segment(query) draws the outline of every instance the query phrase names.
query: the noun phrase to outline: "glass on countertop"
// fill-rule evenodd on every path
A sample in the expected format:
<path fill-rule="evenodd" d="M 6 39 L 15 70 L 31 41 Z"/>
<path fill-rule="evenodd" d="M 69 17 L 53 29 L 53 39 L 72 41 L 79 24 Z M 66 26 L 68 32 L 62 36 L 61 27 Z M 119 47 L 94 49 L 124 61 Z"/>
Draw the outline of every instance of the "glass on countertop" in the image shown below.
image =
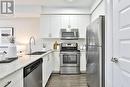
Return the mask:
<path fill-rule="evenodd" d="M 3 51 L 1 51 L 0 54 L 0 61 L 5 60 L 6 60 L 6 56 L 7 52 Z"/>

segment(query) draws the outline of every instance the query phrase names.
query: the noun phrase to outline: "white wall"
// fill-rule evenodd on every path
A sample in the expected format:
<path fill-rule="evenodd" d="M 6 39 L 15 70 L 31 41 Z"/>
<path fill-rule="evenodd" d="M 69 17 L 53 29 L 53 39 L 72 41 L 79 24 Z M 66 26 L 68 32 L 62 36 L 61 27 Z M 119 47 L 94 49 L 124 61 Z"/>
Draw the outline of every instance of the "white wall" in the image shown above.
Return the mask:
<path fill-rule="evenodd" d="M 40 26 L 39 23 L 40 25 L 40 18 L 12 18 L 10 19 L 0 19 L 0 27 L 14 27 L 15 31 L 16 42 L 22 44 L 27 44 L 31 35 L 32 36 L 38 37 L 38 30 Z"/>
<path fill-rule="evenodd" d="M 102 1 L 102 2 L 96 9 L 92 14 L 91 17 L 91 21 L 94 21 L 97 17 L 98 19 L 99 15 L 105 15 L 105 0 Z"/>
<path fill-rule="evenodd" d="M 106 52 L 105 50 L 106 54 L 105 57 L 106 55 L 106 66 L 105 64 L 106 68 L 106 86 L 104 87 L 112 87 L 113 80 L 113 76 L 112 73 L 113 75 L 112 67 L 113 63 L 111 61 L 112 56 L 113 58 L 113 53 L 112 49 L 113 45 L 113 38 L 112 40 L 113 36 L 113 32 L 112 34 L 113 30 L 113 0 L 106 0 Z"/>
<path fill-rule="evenodd" d="M 16 5 L 15 8 L 15 17 L 40 17 L 41 10 L 41 6 L 39 5 Z"/>

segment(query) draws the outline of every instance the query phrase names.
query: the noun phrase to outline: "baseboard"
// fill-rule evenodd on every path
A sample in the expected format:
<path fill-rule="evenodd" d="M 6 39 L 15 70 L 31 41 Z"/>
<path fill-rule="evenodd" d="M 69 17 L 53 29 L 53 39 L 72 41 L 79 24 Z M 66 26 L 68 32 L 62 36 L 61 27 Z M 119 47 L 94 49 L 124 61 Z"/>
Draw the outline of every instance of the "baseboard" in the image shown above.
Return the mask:
<path fill-rule="evenodd" d="M 61 72 L 59 71 L 54 71 L 51 73 L 55 74 L 59 74 Z"/>
<path fill-rule="evenodd" d="M 53 71 L 52 75 L 53 74 L 60 74 L 60 71 Z M 81 74 L 85 74 L 87 72 L 85 71 L 80 71 Z"/>
<path fill-rule="evenodd" d="M 53 74 L 59 74 L 61 72 L 59 71 L 53 71 Z M 85 74 L 87 72 L 85 71 L 80 71 L 81 74 Z"/>

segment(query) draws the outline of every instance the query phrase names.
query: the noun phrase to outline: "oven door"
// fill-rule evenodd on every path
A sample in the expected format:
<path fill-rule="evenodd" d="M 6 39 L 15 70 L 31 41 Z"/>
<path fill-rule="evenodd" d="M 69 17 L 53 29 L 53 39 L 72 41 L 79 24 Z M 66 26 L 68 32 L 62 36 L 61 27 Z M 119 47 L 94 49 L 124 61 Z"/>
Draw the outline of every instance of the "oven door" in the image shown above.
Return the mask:
<path fill-rule="evenodd" d="M 63 66 L 80 66 L 80 53 L 74 52 L 61 52 L 60 55 L 60 65 Z"/>

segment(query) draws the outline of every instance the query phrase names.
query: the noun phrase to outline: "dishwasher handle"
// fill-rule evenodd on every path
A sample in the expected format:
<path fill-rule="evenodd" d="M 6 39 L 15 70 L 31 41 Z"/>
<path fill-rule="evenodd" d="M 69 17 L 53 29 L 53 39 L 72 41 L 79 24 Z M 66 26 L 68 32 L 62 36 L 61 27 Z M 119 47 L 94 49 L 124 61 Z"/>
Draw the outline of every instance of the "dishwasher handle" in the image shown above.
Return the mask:
<path fill-rule="evenodd" d="M 28 75 L 34 70 L 41 64 L 42 64 L 43 61 L 41 57 L 40 59 L 39 59 L 34 62 L 30 64 L 25 67 L 24 68 L 24 78 Z"/>

